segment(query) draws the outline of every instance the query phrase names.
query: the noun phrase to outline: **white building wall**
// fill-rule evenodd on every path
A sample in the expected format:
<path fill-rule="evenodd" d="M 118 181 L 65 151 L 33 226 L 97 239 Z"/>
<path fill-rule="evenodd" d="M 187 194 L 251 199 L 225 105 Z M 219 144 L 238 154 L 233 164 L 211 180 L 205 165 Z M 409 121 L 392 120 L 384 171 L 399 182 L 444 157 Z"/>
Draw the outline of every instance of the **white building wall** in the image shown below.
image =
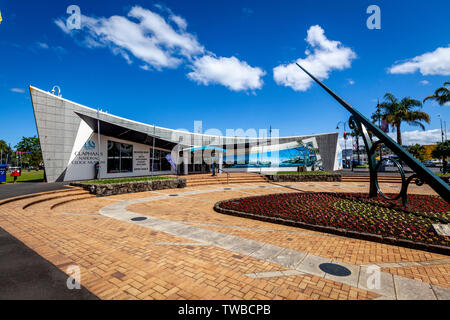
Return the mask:
<path fill-rule="evenodd" d="M 152 147 L 147 145 L 132 142 L 107 136 L 100 135 L 100 160 L 99 178 L 102 179 L 146 176 L 174 174 L 174 171 L 156 171 L 152 173 L 150 170 L 150 156 Z M 91 133 L 87 139 L 83 139 L 86 135 L 86 129 L 80 131 L 73 149 L 70 161 L 67 166 L 65 181 L 84 180 L 91 180 L 95 178 L 95 165 L 98 161 L 98 137 L 97 133 Z M 107 155 L 108 141 L 113 141 L 127 144 L 133 146 L 133 171 L 124 173 L 107 173 Z"/>

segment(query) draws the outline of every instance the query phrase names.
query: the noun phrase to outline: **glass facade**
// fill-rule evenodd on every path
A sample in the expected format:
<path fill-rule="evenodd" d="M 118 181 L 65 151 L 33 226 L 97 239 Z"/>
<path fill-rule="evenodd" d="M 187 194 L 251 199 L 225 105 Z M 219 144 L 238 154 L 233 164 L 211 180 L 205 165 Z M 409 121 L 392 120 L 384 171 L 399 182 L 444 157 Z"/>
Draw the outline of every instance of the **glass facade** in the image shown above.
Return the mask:
<path fill-rule="evenodd" d="M 161 150 L 156 150 L 155 148 L 154 152 L 154 156 L 153 154 L 153 150 L 150 150 L 150 170 L 151 172 L 162 171 L 169 171 L 171 170 L 171 166 L 166 157 L 170 152 L 163 151 Z M 152 169 L 152 165 L 153 163 L 153 167 Z M 152 160 L 153 157 L 153 162 Z"/>
<path fill-rule="evenodd" d="M 107 164 L 107 173 L 122 173 L 133 172 L 133 146 L 128 144 L 111 141 L 108 141 Z"/>

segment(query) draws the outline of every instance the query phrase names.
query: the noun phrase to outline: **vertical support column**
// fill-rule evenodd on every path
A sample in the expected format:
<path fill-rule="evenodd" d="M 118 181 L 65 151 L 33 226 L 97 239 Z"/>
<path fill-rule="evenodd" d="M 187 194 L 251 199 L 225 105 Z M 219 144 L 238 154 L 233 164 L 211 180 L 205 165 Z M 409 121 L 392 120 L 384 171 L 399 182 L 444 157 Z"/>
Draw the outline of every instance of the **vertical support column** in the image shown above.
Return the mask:
<path fill-rule="evenodd" d="M 223 168 L 223 152 L 220 151 L 219 154 L 218 159 L 218 163 L 220 172 L 222 172 Z"/>
<path fill-rule="evenodd" d="M 184 171 L 184 175 L 188 175 L 189 173 L 189 162 L 190 152 L 185 150 L 184 152 L 183 150 L 183 159 Z"/>
<path fill-rule="evenodd" d="M 101 161 L 101 141 L 100 122 L 100 111 L 98 106 L 97 111 L 97 128 L 98 146 L 98 174 L 97 178 L 100 179 L 101 179 L 101 168 L 102 170 Z"/>

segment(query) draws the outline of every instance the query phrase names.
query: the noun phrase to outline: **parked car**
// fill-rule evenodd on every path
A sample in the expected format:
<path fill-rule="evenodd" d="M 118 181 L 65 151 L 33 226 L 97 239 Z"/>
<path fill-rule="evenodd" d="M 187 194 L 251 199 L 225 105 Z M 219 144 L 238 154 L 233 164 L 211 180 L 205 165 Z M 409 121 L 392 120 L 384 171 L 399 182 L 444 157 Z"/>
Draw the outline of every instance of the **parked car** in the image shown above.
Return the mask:
<path fill-rule="evenodd" d="M 427 167 L 436 167 L 436 164 L 431 160 L 427 160 L 425 161 L 424 161 L 421 163 Z"/>

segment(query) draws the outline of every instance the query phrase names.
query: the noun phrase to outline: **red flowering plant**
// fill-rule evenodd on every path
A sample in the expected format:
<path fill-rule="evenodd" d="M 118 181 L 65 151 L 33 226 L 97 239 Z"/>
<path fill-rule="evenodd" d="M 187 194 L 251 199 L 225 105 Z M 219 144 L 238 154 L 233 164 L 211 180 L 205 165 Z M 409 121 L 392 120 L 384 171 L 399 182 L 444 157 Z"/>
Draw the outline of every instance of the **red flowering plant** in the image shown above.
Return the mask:
<path fill-rule="evenodd" d="M 225 201 L 219 205 L 223 208 L 261 216 L 276 217 L 316 225 L 327 226 L 368 233 L 431 244 L 450 246 L 450 237 L 442 236 L 436 233 L 432 224 L 449 224 L 450 212 L 450 205 L 440 197 L 424 195 L 408 195 L 408 206 L 403 206 L 400 200 L 396 201 L 387 200 L 379 196 L 375 198 L 369 198 L 367 194 L 355 193 L 289 193 L 287 194 L 277 194 L 245 198 L 237 200 Z"/>

